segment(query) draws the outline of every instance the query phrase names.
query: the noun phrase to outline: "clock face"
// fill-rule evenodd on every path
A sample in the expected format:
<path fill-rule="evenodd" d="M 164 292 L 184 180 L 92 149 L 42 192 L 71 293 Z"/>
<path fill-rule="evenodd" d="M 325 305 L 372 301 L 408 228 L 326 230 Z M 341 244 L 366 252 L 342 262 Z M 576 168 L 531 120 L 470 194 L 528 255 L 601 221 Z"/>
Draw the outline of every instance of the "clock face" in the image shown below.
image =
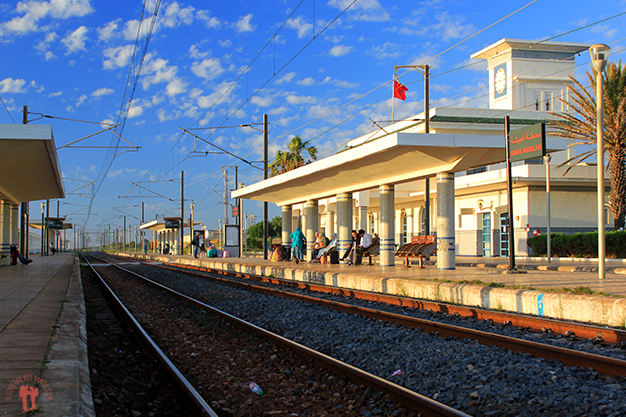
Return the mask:
<path fill-rule="evenodd" d="M 504 91 L 506 87 L 506 74 L 504 68 L 499 68 L 496 73 L 495 76 L 495 86 L 496 92 L 501 95 Z"/>

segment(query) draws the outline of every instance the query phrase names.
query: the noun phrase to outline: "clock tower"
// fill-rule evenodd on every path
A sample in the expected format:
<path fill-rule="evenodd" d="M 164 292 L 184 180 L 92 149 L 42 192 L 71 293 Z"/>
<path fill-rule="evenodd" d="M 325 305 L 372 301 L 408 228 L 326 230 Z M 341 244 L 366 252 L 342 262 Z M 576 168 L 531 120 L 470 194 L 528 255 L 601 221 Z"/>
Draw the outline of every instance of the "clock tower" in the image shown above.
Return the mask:
<path fill-rule="evenodd" d="M 524 110 L 535 110 L 565 112 L 569 111 L 568 106 L 560 100 L 568 101 L 567 84 L 571 82 L 568 76 L 575 76 L 575 56 L 589 48 L 590 44 L 586 44 L 509 39 L 505 38 L 472 55 L 472 59 L 487 59 L 489 78 L 489 109 Z"/>

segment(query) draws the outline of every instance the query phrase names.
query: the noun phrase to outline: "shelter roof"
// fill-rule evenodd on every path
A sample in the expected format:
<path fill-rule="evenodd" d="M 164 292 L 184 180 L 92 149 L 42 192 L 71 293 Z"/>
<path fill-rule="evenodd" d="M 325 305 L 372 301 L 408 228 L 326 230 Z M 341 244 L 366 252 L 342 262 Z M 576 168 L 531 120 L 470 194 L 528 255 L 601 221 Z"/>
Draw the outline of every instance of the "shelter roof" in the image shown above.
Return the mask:
<path fill-rule="evenodd" d="M 65 198 L 65 193 L 51 126 L 47 125 L 0 124 L 0 176 L 0 199 L 9 200 L 15 203 L 37 200 L 59 198 Z"/>
<path fill-rule="evenodd" d="M 578 53 L 588 49 L 592 44 L 564 42 L 556 42 L 550 41 L 544 42 L 536 40 L 526 40 L 518 39 L 504 38 L 496 42 L 471 55 L 471 59 L 489 59 L 494 57 L 503 52 L 514 49 L 524 49 L 540 51 L 563 52 L 567 52 Z"/>
<path fill-rule="evenodd" d="M 400 184 L 420 179 L 432 177 L 441 172 L 459 172 L 482 166 L 503 162 L 505 158 L 505 142 L 502 136 L 454 134 L 431 134 L 395 132 L 373 140 L 370 140 L 332 156 L 232 192 L 232 198 L 242 198 L 272 202 L 280 206 L 304 202 L 308 200 L 326 198 L 344 192 L 353 192 L 374 189 L 383 184 Z M 546 146 L 549 152 L 565 149 L 565 139 L 548 137 Z"/>

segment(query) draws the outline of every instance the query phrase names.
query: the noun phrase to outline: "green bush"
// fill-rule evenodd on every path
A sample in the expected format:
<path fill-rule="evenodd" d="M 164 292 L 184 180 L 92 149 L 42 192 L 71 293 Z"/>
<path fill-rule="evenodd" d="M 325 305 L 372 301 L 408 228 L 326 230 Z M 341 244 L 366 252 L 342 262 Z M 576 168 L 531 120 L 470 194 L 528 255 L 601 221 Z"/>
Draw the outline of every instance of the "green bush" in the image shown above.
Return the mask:
<path fill-rule="evenodd" d="M 589 233 L 578 233 L 571 235 L 567 235 L 560 233 L 555 233 L 551 234 L 551 255 L 557 257 L 597 257 L 598 251 L 598 232 L 591 232 Z M 606 232 L 606 256 L 609 258 L 626 258 L 626 231 Z M 547 256 L 547 235 L 540 235 L 528 239 L 528 244 L 533 250 L 535 256 Z"/>

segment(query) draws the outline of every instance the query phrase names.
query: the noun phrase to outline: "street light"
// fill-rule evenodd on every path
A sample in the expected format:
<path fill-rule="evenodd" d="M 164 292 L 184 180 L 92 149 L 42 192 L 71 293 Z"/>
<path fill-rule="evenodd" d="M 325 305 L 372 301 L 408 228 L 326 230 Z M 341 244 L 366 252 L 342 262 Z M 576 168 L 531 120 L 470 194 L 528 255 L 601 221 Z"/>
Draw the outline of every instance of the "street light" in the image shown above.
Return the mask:
<path fill-rule="evenodd" d="M 603 131 L 604 127 L 603 78 L 602 73 L 606 67 L 610 48 L 604 44 L 595 44 L 589 48 L 592 63 L 596 71 L 597 131 L 597 182 L 598 204 L 598 279 L 605 279 L 605 236 L 604 213 L 604 152 Z"/>

